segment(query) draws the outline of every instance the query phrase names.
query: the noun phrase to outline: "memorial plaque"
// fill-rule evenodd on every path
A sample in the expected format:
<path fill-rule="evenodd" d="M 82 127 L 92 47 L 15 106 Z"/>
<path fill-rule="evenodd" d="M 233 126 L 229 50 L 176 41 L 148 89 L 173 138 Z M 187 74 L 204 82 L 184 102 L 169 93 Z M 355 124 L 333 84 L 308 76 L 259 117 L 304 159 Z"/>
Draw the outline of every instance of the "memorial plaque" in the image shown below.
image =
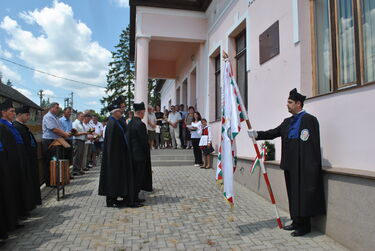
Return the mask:
<path fill-rule="evenodd" d="M 266 62 L 280 53 L 279 34 L 279 21 L 277 21 L 259 36 L 259 48 L 260 64 L 262 64 Z"/>

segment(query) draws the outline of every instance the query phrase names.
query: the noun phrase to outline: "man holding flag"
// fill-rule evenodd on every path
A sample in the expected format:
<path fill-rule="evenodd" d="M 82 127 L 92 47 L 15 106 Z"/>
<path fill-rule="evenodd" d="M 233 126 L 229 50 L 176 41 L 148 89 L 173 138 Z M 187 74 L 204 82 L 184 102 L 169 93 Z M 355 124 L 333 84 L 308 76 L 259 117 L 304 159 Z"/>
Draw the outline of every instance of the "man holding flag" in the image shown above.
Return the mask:
<path fill-rule="evenodd" d="M 299 93 L 294 88 L 289 95 L 287 106 L 289 111 L 293 116 L 286 118 L 277 128 L 266 131 L 262 131 L 248 130 L 248 134 L 251 139 L 266 140 L 281 137 L 282 141 L 282 151 L 280 167 L 284 171 L 289 203 L 289 209 L 292 221 L 292 224 L 284 227 L 284 230 L 295 230 L 290 234 L 293 236 L 302 236 L 311 231 L 310 217 L 325 214 L 325 208 L 324 189 L 323 185 L 321 167 L 321 152 L 320 147 L 319 124 L 317 119 L 303 110 L 304 101 L 306 97 Z"/>

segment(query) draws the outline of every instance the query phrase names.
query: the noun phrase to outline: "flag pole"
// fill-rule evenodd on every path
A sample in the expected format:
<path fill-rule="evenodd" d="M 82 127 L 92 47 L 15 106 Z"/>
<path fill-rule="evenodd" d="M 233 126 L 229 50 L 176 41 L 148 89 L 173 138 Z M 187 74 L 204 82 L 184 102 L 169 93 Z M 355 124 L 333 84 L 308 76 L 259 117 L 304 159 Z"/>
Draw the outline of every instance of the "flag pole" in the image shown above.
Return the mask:
<path fill-rule="evenodd" d="M 279 228 L 282 229 L 283 227 L 280 217 L 279 212 L 274 195 L 271 186 L 266 169 L 262 160 L 262 158 L 260 152 L 259 147 L 255 138 L 251 137 L 255 151 L 256 151 L 257 157 L 259 160 L 260 165 L 261 169 L 265 182 L 266 183 L 270 198 L 275 210 L 277 223 Z M 252 126 L 249 119 L 244 120 L 246 121 L 247 127 L 249 130 L 252 129 Z M 224 60 L 229 60 L 229 58 L 228 54 L 224 51 L 222 51 Z"/>

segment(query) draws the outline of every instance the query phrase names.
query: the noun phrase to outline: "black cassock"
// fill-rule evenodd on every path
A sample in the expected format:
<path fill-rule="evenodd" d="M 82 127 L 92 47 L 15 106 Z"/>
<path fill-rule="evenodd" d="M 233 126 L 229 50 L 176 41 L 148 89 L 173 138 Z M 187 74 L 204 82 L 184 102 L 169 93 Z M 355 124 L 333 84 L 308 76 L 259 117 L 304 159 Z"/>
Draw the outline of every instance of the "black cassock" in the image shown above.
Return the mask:
<path fill-rule="evenodd" d="M 110 117 L 106 127 L 104 143 L 103 144 L 103 154 L 102 161 L 99 184 L 99 195 L 111 197 L 126 197 L 127 201 L 130 203 L 134 202 L 134 186 L 132 162 L 131 159 L 125 125 L 120 120 Z"/>
<path fill-rule="evenodd" d="M 32 134 L 27 126 L 17 121 L 13 122 L 14 126 L 20 133 L 24 142 L 26 153 L 26 158 L 29 164 L 28 172 L 28 176 L 30 177 L 31 186 L 31 190 L 33 195 L 34 203 L 37 205 L 41 205 L 41 199 L 40 184 L 38 164 L 37 155 L 37 143 L 33 134 Z"/>
<path fill-rule="evenodd" d="M 152 172 L 151 165 L 150 150 L 148 142 L 147 128 L 140 118 L 134 117 L 129 124 L 128 127 L 129 138 L 132 151 L 133 161 L 135 176 L 137 182 L 136 193 L 142 190 L 151 192 L 153 190 L 152 185 Z"/>
<path fill-rule="evenodd" d="M 324 190 L 322 177 L 322 173 L 319 125 L 318 120 L 312 115 L 305 113 L 302 117 L 297 139 L 292 139 L 288 138 L 289 127 L 291 123 L 292 117 L 287 118 L 277 128 L 266 131 L 258 131 L 257 140 L 262 140 L 273 139 L 277 137 L 282 137 L 282 152 L 280 168 L 284 170 L 289 202 L 289 208 L 291 217 L 307 217 L 321 215 L 325 213 L 325 207 Z"/>
<path fill-rule="evenodd" d="M 14 125 L 9 125 L 1 124 L 1 140 L 6 149 L 7 155 L 8 164 L 11 176 L 12 189 L 13 189 L 17 206 L 17 216 L 27 216 L 29 211 L 35 208 L 35 204 L 32 198 L 32 192 L 30 189 L 31 185 L 30 181 L 30 177 L 28 175 L 28 163 L 25 157 L 26 153 L 25 147 L 23 144 L 17 143 L 16 138 L 9 127 Z"/>
<path fill-rule="evenodd" d="M 8 155 L 7 150 L 1 140 L 2 136 L 3 125 L 0 123 L 0 236 L 5 235 L 6 233 L 15 229 L 17 224 L 17 208 L 13 186 L 12 182 L 11 169 L 10 171 L 11 165 L 8 164 Z"/>

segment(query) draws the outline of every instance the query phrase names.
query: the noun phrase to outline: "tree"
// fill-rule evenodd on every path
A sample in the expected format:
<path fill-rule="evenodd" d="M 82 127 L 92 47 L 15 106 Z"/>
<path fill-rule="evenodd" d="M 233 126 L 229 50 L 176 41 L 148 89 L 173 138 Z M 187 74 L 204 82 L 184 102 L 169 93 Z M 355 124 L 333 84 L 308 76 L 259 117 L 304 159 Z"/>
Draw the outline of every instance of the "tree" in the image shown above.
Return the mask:
<path fill-rule="evenodd" d="M 160 94 L 161 93 L 157 92 L 156 93 L 157 81 L 156 79 L 149 79 L 148 84 L 148 101 L 149 105 L 153 106 L 154 108 L 156 105 L 160 105 Z"/>
<path fill-rule="evenodd" d="M 125 96 L 126 100 L 125 104 L 128 110 L 133 104 L 134 100 L 134 67 L 134 63 L 130 61 L 130 30 L 129 26 L 124 30 L 123 30 L 120 36 L 119 44 L 115 46 L 116 50 L 115 52 L 112 52 L 112 57 L 113 61 L 109 63 L 109 71 L 107 75 L 107 86 L 105 92 L 108 95 L 100 100 L 104 108 L 100 110 L 103 115 L 108 111 L 106 107 L 114 101 L 117 97 L 121 95 Z"/>
<path fill-rule="evenodd" d="M 46 99 L 42 99 L 41 105 L 39 105 L 43 108 L 45 108 L 49 106 L 50 105 L 50 101 L 48 97 L 47 101 Z"/>

